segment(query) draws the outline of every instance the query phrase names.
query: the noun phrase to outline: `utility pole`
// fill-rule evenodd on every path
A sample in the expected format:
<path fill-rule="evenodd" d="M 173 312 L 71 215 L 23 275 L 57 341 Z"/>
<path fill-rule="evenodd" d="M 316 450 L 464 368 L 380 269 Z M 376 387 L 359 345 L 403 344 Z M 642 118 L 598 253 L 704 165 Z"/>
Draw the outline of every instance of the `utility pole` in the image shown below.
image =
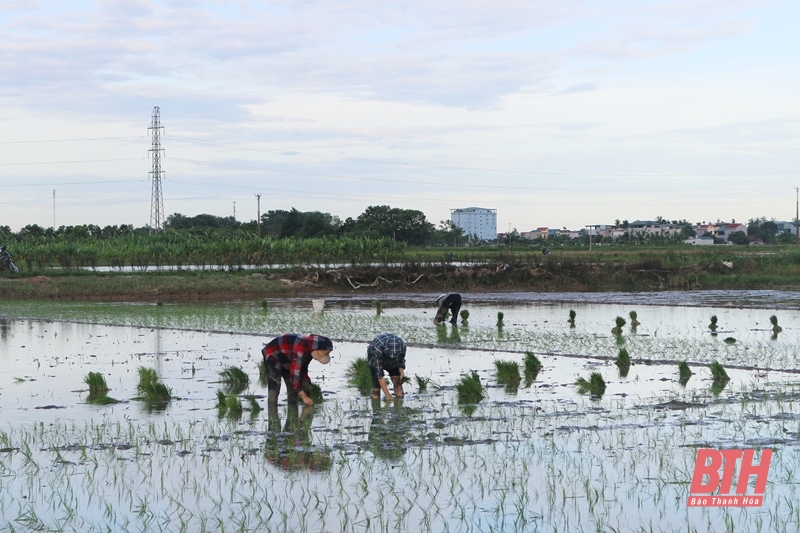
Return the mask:
<path fill-rule="evenodd" d="M 260 209 L 260 198 L 261 194 L 256 194 L 257 200 L 257 220 L 258 234 L 259 240 L 261 237 L 261 230 Z"/>
<path fill-rule="evenodd" d="M 235 222 L 236 216 L 236 203 L 237 202 L 233 201 L 233 216 Z"/>
<path fill-rule="evenodd" d="M 800 245 L 800 222 L 799 218 L 800 212 L 800 200 L 797 199 L 800 198 L 800 188 L 796 187 L 796 212 L 795 225 L 796 241 L 796 245 Z"/>
<path fill-rule="evenodd" d="M 53 193 L 53 229 L 55 232 L 56 226 L 56 191 L 54 188 Z"/>
<path fill-rule="evenodd" d="M 161 178 L 164 173 L 161 168 L 161 156 L 164 150 L 161 146 L 160 139 L 160 135 L 163 128 L 160 122 L 160 108 L 156 105 L 153 109 L 151 126 L 148 128 L 152 137 L 152 146 L 149 151 L 152 159 L 152 168 L 150 172 L 152 183 L 151 212 L 150 223 L 150 233 L 162 230 L 164 221 L 163 194 L 161 187 Z"/>

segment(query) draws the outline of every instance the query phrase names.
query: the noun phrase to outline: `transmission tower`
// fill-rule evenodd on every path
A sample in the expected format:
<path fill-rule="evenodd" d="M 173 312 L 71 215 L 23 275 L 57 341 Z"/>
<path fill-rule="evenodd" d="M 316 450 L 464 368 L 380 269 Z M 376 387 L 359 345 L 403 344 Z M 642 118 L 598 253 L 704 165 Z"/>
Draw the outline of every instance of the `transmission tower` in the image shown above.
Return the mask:
<path fill-rule="evenodd" d="M 150 233 L 163 230 L 164 216 L 163 196 L 161 185 L 161 180 L 165 173 L 161 170 L 161 157 L 164 150 L 161 146 L 160 137 L 163 127 L 160 122 L 160 108 L 156 105 L 153 109 L 151 126 L 148 129 L 152 138 L 152 148 L 149 150 L 152 161 L 152 169 L 149 173 L 152 181 L 152 195 L 151 204 Z"/>

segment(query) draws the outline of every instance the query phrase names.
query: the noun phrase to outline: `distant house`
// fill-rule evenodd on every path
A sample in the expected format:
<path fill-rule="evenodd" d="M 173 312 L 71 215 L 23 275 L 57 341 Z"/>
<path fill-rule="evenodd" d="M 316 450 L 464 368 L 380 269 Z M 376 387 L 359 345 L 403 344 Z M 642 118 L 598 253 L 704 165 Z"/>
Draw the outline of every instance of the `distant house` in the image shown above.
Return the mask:
<path fill-rule="evenodd" d="M 693 238 L 686 239 L 682 242 L 689 244 L 694 245 L 713 245 L 715 241 L 714 237 L 710 235 L 705 235 Z"/>
<path fill-rule="evenodd" d="M 521 235 L 524 238 L 532 240 L 539 239 L 547 239 L 549 235 L 549 229 L 546 227 L 540 227 L 528 232 L 522 232 Z"/>
<path fill-rule="evenodd" d="M 678 225 L 665 222 L 651 221 L 653 220 L 642 221 L 638 220 L 629 224 L 628 229 L 632 235 L 640 234 L 672 236 L 680 233 L 681 229 Z"/>
<path fill-rule="evenodd" d="M 733 223 L 720 223 L 719 228 L 717 232 L 717 236 L 729 242 L 731 234 L 740 231 L 747 234 L 747 227 L 745 224 L 732 222 Z"/>

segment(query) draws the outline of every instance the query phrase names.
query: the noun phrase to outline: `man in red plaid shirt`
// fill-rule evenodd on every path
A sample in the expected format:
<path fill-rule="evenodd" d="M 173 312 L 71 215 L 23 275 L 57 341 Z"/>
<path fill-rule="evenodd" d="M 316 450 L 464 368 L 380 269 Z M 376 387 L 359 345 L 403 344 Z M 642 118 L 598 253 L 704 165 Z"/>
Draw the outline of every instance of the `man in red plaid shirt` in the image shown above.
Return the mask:
<path fill-rule="evenodd" d="M 308 366 L 313 358 L 322 364 L 329 364 L 333 343 L 329 338 L 318 335 L 301 336 L 296 334 L 286 334 L 273 339 L 262 349 L 268 384 L 268 403 L 270 407 L 276 407 L 281 387 L 281 378 L 286 382 L 288 400 L 289 404 L 298 404 L 298 398 L 307 406 L 313 405 L 313 401 L 303 389 L 304 385 L 311 383 L 308 373 Z"/>

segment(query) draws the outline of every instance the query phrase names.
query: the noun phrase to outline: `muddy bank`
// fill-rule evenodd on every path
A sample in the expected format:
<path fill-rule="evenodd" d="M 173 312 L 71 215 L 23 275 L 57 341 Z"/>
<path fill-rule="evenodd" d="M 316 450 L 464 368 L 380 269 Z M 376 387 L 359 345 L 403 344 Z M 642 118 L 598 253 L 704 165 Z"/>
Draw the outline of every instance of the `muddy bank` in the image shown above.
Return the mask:
<path fill-rule="evenodd" d="M 60 272 L 45 276 L 7 275 L 0 279 L 0 299 L 54 299 L 100 301 L 170 301 L 229 300 L 321 294 L 350 294 L 371 295 L 416 292 L 474 292 L 510 291 L 543 293 L 688 291 L 746 289 L 798 289 L 800 285 L 794 277 L 762 276 L 719 263 L 668 268 L 653 264 L 629 264 L 562 262 L 547 261 L 543 263 L 519 262 L 459 266 L 444 264 L 413 264 L 341 268 L 301 267 L 279 271 L 272 270 L 143 272 L 135 273 Z"/>

